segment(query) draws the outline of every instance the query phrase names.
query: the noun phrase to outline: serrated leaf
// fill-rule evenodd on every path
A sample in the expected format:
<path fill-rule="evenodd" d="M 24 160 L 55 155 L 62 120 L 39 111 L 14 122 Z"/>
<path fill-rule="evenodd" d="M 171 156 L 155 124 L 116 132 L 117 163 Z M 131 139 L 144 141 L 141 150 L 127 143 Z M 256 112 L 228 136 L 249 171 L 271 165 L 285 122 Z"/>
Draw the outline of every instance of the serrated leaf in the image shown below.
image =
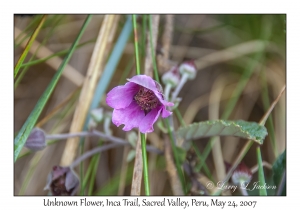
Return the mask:
<path fill-rule="evenodd" d="M 185 127 L 181 127 L 177 132 L 177 136 L 178 135 L 186 140 L 190 140 L 207 137 L 216 136 L 234 136 L 252 140 L 260 144 L 262 144 L 265 138 L 268 133 L 265 127 L 254 122 L 249 122 L 241 120 L 234 121 L 222 120 L 213 120 L 211 121 L 206 121 L 202 122 L 194 123 Z"/>
<path fill-rule="evenodd" d="M 279 187 L 280 185 L 281 180 L 286 168 L 286 150 L 278 157 L 273 165 L 272 169 L 273 173 L 273 179 L 275 186 Z M 281 191 L 280 195 L 286 195 L 286 181 L 285 179 L 283 184 L 284 184 L 282 192 Z"/>

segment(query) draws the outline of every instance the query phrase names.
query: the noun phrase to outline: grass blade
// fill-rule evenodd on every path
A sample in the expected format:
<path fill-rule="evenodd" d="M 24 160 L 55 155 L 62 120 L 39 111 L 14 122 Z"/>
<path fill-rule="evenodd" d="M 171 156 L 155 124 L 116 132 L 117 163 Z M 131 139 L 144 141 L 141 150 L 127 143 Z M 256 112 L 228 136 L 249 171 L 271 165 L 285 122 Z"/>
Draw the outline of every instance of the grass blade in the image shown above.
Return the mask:
<path fill-rule="evenodd" d="M 262 187 L 266 185 L 265 178 L 263 168 L 261 153 L 260 147 L 257 147 L 256 151 L 257 151 L 258 170 L 259 185 L 262 186 L 259 189 L 259 194 L 262 196 L 266 196 L 267 194 L 266 188 Z"/>
<path fill-rule="evenodd" d="M 33 42 L 36 38 L 42 27 L 42 26 L 46 19 L 47 15 L 44 15 L 41 20 L 39 24 L 32 35 L 27 44 L 25 48 L 16 65 L 14 71 L 14 77 L 15 79 L 17 75 L 22 64 L 26 57 Z"/>
<path fill-rule="evenodd" d="M 278 187 L 277 194 L 278 195 L 285 196 L 286 194 L 286 179 L 284 174 L 286 173 L 286 149 L 276 160 L 272 167 L 273 177 L 274 184 Z"/>
<path fill-rule="evenodd" d="M 91 15 L 89 15 L 86 19 L 77 37 L 73 43 L 69 51 L 69 52 L 61 64 L 58 70 L 52 79 L 50 83 L 39 100 L 24 124 L 16 137 L 14 141 L 14 161 L 16 161 L 18 156 L 26 141 L 39 116 L 41 113 L 50 96 L 54 89 L 62 73 L 64 68 L 69 61 L 75 49 L 75 48 L 89 23 L 91 19 Z"/>

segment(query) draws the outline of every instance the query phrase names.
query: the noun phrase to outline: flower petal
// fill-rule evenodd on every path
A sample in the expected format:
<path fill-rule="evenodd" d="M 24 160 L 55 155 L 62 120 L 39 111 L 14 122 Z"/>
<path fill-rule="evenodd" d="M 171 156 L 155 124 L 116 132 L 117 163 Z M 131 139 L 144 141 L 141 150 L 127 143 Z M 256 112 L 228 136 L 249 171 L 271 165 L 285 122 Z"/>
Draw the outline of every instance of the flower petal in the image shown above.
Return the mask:
<path fill-rule="evenodd" d="M 141 133 L 148 133 L 153 131 L 154 130 L 153 125 L 157 120 L 162 110 L 162 106 L 158 106 L 150 111 L 142 120 L 139 125 L 139 129 Z"/>
<path fill-rule="evenodd" d="M 135 76 L 130 79 L 127 80 L 133 83 L 137 84 L 148 89 L 152 90 L 154 92 L 158 92 L 158 90 L 154 81 L 152 78 L 146 75 L 137 75 Z"/>
<path fill-rule="evenodd" d="M 169 102 L 163 99 L 162 94 L 161 94 L 158 92 L 154 92 L 154 93 L 161 103 L 162 104 L 165 106 L 173 106 L 175 105 L 171 102 Z"/>
<path fill-rule="evenodd" d="M 168 117 L 173 113 L 169 111 L 168 111 L 165 106 L 163 106 L 162 111 L 162 117 L 164 118 Z"/>
<path fill-rule="evenodd" d="M 146 75 L 137 75 L 132 78 L 127 80 L 129 81 L 139 85 L 148 89 L 152 90 L 161 103 L 165 106 L 173 106 L 174 104 L 170 102 L 164 100 L 162 95 L 159 91 L 157 86 L 156 85 L 154 80 L 150 77 Z"/>
<path fill-rule="evenodd" d="M 124 131 L 128 131 L 135 127 L 139 127 L 139 125 L 141 121 L 145 116 L 145 114 L 144 112 L 135 101 L 131 101 L 133 102 L 127 107 L 123 109 L 114 109 L 112 116 L 112 122 L 117 126 L 121 126 L 119 125 L 123 124 L 125 125 L 123 129 Z"/>
<path fill-rule="evenodd" d="M 127 82 L 124 86 L 118 86 L 114 88 L 107 94 L 106 103 L 111 107 L 117 109 L 121 109 L 127 107 L 133 101 L 134 95 L 138 92 L 139 86 L 136 84 L 131 82 Z"/>

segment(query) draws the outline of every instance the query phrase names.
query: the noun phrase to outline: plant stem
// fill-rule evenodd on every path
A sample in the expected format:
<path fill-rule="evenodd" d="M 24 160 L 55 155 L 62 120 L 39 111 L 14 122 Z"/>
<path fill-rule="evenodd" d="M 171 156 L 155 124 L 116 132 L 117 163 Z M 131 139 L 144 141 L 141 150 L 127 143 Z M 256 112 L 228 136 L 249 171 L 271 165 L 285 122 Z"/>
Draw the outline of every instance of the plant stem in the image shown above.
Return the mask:
<path fill-rule="evenodd" d="M 150 194 L 149 180 L 148 173 L 147 156 L 146 149 L 146 141 L 145 134 L 141 133 L 141 144 L 142 150 L 143 164 L 144 180 L 145 189 L 145 193 L 148 197 Z"/>
<path fill-rule="evenodd" d="M 154 50 L 153 44 L 152 29 L 152 17 L 153 16 L 149 15 L 149 25 L 150 41 L 149 39 L 150 43 L 151 49 L 152 60 L 154 71 L 155 80 L 159 83 L 160 83 L 157 67 L 156 62 Z"/>
<path fill-rule="evenodd" d="M 180 91 L 184 85 L 187 81 L 188 80 L 188 76 L 185 72 L 185 74 L 183 74 L 179 83 L 172 95 L 172 100 L 170 101 L 174 102 L 178 95 Z"/>
<path fill-rule="evenodd" d="M 164 94 L 165 97 L 168 102 L 169 98 L 170 92 L 172 87 L 170 83 L 167 83 L 165 87 Z"/>
<path fill-rule="evenodd" d="M 171 146 L 173 153 L 175 161 L 176 168 L 179 176 L 182 187 L 183 190 L 186 195 L 186 185 L 184 183 L 184 176 L 179 162 L 179 158 L 177 152 L 176 146 L 175 144 L 175 140 L 173 136 L 172 129 L 171 129 L 169 120 L 171 121 L 172 119 L 170 120 L 170 117 L 165 120 L 164 119 L 167 129 L 168 127 L 168 132 L 171 144 Z"/>
<path fill-rule="evenodd" d="M 81 137 L 92 136 L 96 136 L 101 138 L 105 141 L 106 140 L 111 141 L 111 142 L 123 145 L 129 145 L 131 144 L 127 141 L 123 140 L 123 139 L 108 135 L 96 130 L 94 130 L 90 132 L 83 132 L 68 134 L 69 133 L 64 134 L 46 135 L 46 139 L 48 140 L 53 139 L 57 140 L 62 139 L 66 139 L 74 137 Z M 152 152 L 158 154 L 162 154 L 164 153 L 160 150 L 154 147 L 149 145 L 150 146 L 146 146 L 146 149 L 150 152 Z M 52 141 L 48 141 L 47 145 L 48 144 L 49 145 Z"/>
<path fill-rule="evenodd" d="M 259 190 L 259 194 L 262 196 L 267 196 L 267 190 L 263 187 L 265 184 L 265 178 L 263 169 L 261 153 L 260 147 L 258 146 L 256 150 L 257 154 L 257 157 L 258 167 L 259 165 L 258 169 L 259 185 L 262 187 Z"/>
<path fill-rule="evenodd" d="M 135 52 L 136 60 L 136 70 L 138 76 L 140 73 L 139 57 L 138 46 L 138 39 L 137 28 L 136 19 L 136 15 L 133 14 L 132 17 L 133 17 L 133 21 L 134 35 Z"/>
<path fill-rule="evenodd" d="M 149 181 L 148 176 L 148 171 L 147 158 L 146 147 L 146 143 L 145 134 L 141 133 L 141 145 L 142 151 L 143 165 L 144 177 L 145 193 L 146 195 L 150 195 Z M 136 72 L 138 76 L 140 73 L 139 57 L 138 48 L 138 39 L 137 28 L 136 19 L 136 15 L 132 15 L 133 17 L 134 38 L 135 46 L 136 64 Z M 139 149 L 138 147 L 137 149 Z"/>
<path fill-rule="evenodd" d="M 247 190 L 243 187 L 242 186 L 241 184 L 240 187 L 240 191 L 243 196 L 248 196 L 248 194 Z"/>
<path fill-rule="evenodd" d="M 108 144 L 103 146 L 97 147 L 85 153 L 81 156 L 76 159 L 69 167 L 72 168 L 74 168 L 83 161 L 88 158 L 94 155 L 95 154 L 105 151 L 109 149 L 114 148 L 121 146 L 122 146 L 122 144 L 114 143 L 110 144 Z"/>

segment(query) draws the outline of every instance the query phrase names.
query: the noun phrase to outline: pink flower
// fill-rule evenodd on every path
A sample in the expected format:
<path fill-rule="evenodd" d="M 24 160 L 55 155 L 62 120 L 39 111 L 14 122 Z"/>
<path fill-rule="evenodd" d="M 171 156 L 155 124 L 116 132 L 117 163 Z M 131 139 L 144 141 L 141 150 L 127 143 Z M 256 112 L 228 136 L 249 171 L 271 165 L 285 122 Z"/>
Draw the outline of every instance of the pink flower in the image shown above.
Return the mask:
<path fill-rule="evenodd" d="M 118 86 L 114 88 L 107 94 L 106 103 L 114 109 L 112 116 L 112 121 L 116 126 L 125 125 L 123 129 L 124 131 L 128 131 L 136 127 L 140 130 L 141 133 L 148 133 L 153 131 L 153 125 L 161 114 L 164 119 L 169 116 L 173 113 L 166 109 L 166 106 L 173 106 L 174 104 L 170 102 L 164 100 L 161 89 L 159 84 L 154 81 L 151 77 L 144 75 L 138 75 L 128 80 L 129 82 L 122 86 Z"/>

